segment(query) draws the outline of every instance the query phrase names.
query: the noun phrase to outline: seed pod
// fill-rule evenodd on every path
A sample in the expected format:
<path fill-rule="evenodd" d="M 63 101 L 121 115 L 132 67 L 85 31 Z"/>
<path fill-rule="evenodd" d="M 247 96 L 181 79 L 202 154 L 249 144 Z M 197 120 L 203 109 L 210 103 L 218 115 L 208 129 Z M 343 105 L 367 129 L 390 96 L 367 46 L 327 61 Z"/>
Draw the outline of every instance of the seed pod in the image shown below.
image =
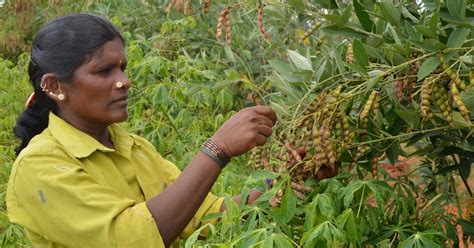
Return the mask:
<path fill-rule="evenodd" d="M 471 71 L 470 74 L 470 85 L 474 87 L 474 71 Z"/>
<path fill-rule="evenodd" d="M 316 166 L 315 157 L 313 157 L 305 163 L 305 165 L 304 170 L 307 171 L 312 171 L 315 167 Z"/>
<path fill-rule="evenodd" d="M 325 99 L 326 97 L 326 93 L 324 92 L 316 96 L 306 109 L 303 114 L 305 115 L 309 115 L 317 111 L 320 106 Z"/>
<path fill-rule="evenodd" d="M 217 41 L 218 39 L 219 41 L 222 36 L 222 25 L 226 16 L 227 15 L 230 8 L 231 7 L 227 7 L 223 9 L 219 15 L 217 24 L 216 37 Z"/>
<path fill-rule="evenodd" d="M 362 112 L 360 114 L 360 119 L 364 119 L 366 117 L 370 110 L 374 102 L 375 98 L 378 93 L 379 92 L 375 91 L 376 90 L 372 91 L 368 99 L 363 108 Z"/>
<path fill-rule="evenodd" d="M 252 152 L 250 159 L 252 162 L 254 166 L 254 168 L 261 168 L 262 166 L 262 149 L 259 147 L 257 147 L 253 149 Z"/>
<path fill-rule="evenodd" d="M 191 15 L 192 12 L 190 0 L 186 0 L 183 5 L 183 13 L 186 15 Z"/>
<path fill-rule="evenodd" d="M 352 158 L 352 160 L 349 166 L 349 171 L 356 165 L 359 160 L 364 154 L 370 150 L 370 148 L 363 146 L 359 146 L 355 154 Z"/>
<path fill-rule="evenodd" d="M 350 126 L 349 119 L 345 113 L 346 112 L 342 112 L 341 116 L 341 120 L 343 132 L 344 144 L 349 144 L 351 143 L 350 130 Z"/>
<path fill-rule="evenodd" d="M 352 43 L 350 43 L 347 45 L 346 58 L 346 62 L 349 64 L 353 64 L 354 62 L 354 56 L 353 47 Z"/>
<path fill-rule="evenodd" d="M 316 54 L 319 54 L 320 52 L 321 47 L 324 42 L 325 38 L 326 37 L 323 36 L 319 37 L 319 38 L 315 46 Z"/>
<path fill-rule="evenodd" d="M 378 112 L 380 108 L 381 102 L 381 96 L 380 92 L 377 92 L 374 100 L 373 110 L 374 114 Z"/>
<path fill-rule="evenodd" d="M 466 107 L 461 97 L 458 88 L 457 90 L 457 86 L 453 81 L 451 84 L 451 94 L 455 103 L 458 107 L 459 110 L 461 114 L 465 120 L 469 121 L 470 115 L 469 117 L 469 112 Z"/>
<path fill-rule="evenodd" d="M 174 5 L 175 7 L 175 4 L 176 0 L 171 0 L 166 9 L 165 10 L 166 13 L 170 13 L 171 11 L 171 9 Z"/>
<path fill-rule="evenodd" d="M 304 41 L 318 29 L 319 29 L 319 27 L 323 24 L 320 22 L 315 22 L 304 34 L 301 38 L 300 40 L 304 43 Z"/>
<path fill-rule="evenodd" d="M 301 156 L 298 153 L 293 147 L 289 141 L 290 140 L 285 140 L 285 145 L 286 147 L 293 157 L 297 162 L 301 162 L 302 160 Z"/>
<path fill-rule="evenodd" d="M 423 116 L 429 119 L 433 118 L 433 115 L 431 111 L 431 104 L 430 102 L 432 93 L 432 89 L 429 84 L 430 84 L 430 82 L 431 78 L 427 78 L 423 81 L 422 86 L 421 97 L 422 99 L 421 108 Z"/>
<path fill-rule="evenodd" d="M 266 40 L 271 41 L 271 38 L 269 34 L 266 30 L 263 23 L 263 5 L 261 1 L 259 1 L 258 12 L 258 23 L 259 29 L 262 34 Z"/>
<path fill-rule="evenodd" d="M 204 5 L 203 10 L 206 15 L 209 11 L 211 3 L 211 0 L 204 0 Z"/>
<path fill-rule="evenodd" d="M 464 80 L 461 79 L 457 73 L 453 73 L 454 76 L 455 74 L 455 77 L 451 77 L 454 82 L 457 86 L 457 87 L 463 91 L 466 91 L 467 89 L 466 85 L 464 81 Z"/>
<path fill-rule="evenodd" d="M 449 94 L 447 90 L 444 85 L 437 84 L 433 84 L 433 91 L 435 92 L 434 96 L 436 105 L 439 107 L 443 116 L 447 121 L 449 123 L 453 122 L 452 121 L 452 110 L 451 105 L 449 101 Z M 435 98 L 438 97 L 440 98 Z"/>
<path fill-rule="evenodd" d="M 397 79 L 396 82 L 395 87 L 395 91 L 397 99 L 399 103 L 403 102 L 404 98 L 404 81 L 400 79 Z"/>
<path fill-rule="evenodd" d="M 230 16 L 228 12 L 225 16 L 226 33 L 226 42 L 227 46 L 229 46 L 230 48 L 231 42 L 231 35 L 230 20 Z"/>
<path fill-rule="evenodd" d="M 303 185 L 302 183 L 292 182 L 291 181 L 291 185 L 292 189 L 296 190 L 300 192 L 308 192 L 312 191 L 312 189 L 308 187 Z"/>
<path fill-rule="evenodd" d="M 296 190 L 293 190 L 293 191 L 298 199 L 302 200 L 306 199 L 305 198 L 304 194 Z"/>
<path fill-rule="evenodd" d="M 378 167 L 379 157 L 374 155 L 372 159 L 372 163 L 373 167 L 372 173 L 374 177 L 377 177 L 378 173 Z"/>

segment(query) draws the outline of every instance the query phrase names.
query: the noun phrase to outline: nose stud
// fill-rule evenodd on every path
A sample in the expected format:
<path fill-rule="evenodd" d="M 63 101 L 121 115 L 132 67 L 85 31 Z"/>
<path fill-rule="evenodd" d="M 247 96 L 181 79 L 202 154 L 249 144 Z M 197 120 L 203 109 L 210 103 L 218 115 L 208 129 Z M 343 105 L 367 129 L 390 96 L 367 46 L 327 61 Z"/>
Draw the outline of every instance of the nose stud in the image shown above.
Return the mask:
<path fill-rule="evenodd" d="M 123 87 L 123 83 L 119 81 L 120 82 L 116 82 L 115 85 L 117 89 L 119 89 Z"/>

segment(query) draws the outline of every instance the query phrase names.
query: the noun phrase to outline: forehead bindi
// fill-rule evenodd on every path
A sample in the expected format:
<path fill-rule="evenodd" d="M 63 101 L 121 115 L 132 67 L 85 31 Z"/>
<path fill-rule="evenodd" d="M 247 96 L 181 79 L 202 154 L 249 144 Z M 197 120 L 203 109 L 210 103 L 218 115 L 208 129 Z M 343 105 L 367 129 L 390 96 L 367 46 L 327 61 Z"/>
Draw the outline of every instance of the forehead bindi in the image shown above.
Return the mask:
<path fill-rule="evenodd" d="M 122 43 L 119 39 L 115 39 L 106 43 L 96 51 L 91 59 L 88 64 L 93 67 L 105 65 L 121 65 L 126 63 L 126 58 L 125 49 L 122 44 Z"/>

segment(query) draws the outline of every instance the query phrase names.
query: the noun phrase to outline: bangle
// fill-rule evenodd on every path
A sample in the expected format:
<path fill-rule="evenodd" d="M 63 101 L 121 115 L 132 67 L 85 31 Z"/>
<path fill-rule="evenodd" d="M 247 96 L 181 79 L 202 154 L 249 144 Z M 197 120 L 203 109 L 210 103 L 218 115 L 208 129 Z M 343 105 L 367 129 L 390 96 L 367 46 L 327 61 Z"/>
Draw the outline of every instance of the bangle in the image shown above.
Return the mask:
<path fill-rule="evenodd" d="M 206 154 L 207 155 L 217 163 L 221 168 L 225 167 L 228 162 L 230 162 L 230 159 L 224 151 L 215 143 L 209 137 L 202 145 L 200 149 L 200 151 Z"/>

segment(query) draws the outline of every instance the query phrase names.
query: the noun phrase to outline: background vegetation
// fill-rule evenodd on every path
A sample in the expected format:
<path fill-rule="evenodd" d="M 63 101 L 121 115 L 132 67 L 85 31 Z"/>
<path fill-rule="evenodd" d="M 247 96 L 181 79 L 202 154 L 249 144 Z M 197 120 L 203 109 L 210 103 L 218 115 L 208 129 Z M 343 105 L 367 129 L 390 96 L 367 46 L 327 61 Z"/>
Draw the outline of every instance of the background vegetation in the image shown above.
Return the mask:
<path fill-rule="evenodd" d="M 246 194 L 251 187 L 265 187 L 264 179 L 273 179 L 273 184 L 254 206 L 238 206 L 228 201 L 229 208 L 217 226 L 211 226 L 207 237 L 198 239 L 199 231 L 183 242 L 183 246 L 296 247 L 414 247 L 467 246 L 474 234 L 474 226 L 468 203 L 472 198 L 469 185 L 474 149 L 472 134 L 474 32 L 474 2 L 470 0 L 377 1 L 373 0 L 338 1 L 334 0 L 242 1 L 139 0 L 133 1 L 7 0 L 0 13 L 0 146 L 3 166 L 0 170 L 0 226 L 2 247 L 29 245 L 20 228 L 8 222 L 4 201 L 6 184 L 14 157 L 13 148 L 17 142 L 10 132 L 31 90 L 26 73 L 27 55 L 32 36 L 45 21 L 72 12 L 89 12 L 106 16 L 125 33 L 129 62 L 128 73 L 133 83 L 130 102 L 130 119 L 123 127 L 150 140 L 165 157 L 183 168 L 204 141 L 233 113 L 246 106 L 268 104 L 278 111 L 280 121 L 267 145 L 232 161 L 222 174 L 212 191 L 219 195 Z M 289 160 L 298 146 L 306 146 L 307 155 L 294 163 Z M 321 171 L 337 168 L 340 173 L 336 178 L 319 181 Z"/>

